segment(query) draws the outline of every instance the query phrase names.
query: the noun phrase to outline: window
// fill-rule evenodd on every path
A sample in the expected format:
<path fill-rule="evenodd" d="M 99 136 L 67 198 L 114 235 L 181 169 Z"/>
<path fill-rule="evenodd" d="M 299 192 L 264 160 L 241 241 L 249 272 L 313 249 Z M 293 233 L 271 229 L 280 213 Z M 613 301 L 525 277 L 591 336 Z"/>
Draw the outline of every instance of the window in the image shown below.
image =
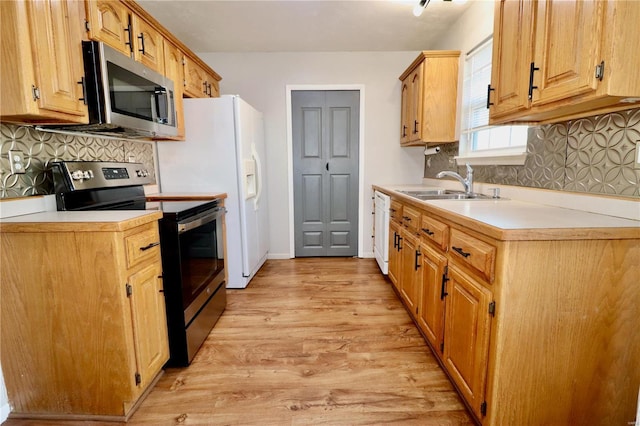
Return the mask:
<path fill-rule="evenodd" d="M 481 164 L 524 164 L 528 130 L 528 126 L 489 126 L 489 110 L 487 106 L 487 89 L 491 81 L 492 39 L 489 39 L 477 46 L 468 53 L 465 60 L 462 111 L 462 125 L 460 143 L 460 155 L 457 159 L 459 163 Z"/>

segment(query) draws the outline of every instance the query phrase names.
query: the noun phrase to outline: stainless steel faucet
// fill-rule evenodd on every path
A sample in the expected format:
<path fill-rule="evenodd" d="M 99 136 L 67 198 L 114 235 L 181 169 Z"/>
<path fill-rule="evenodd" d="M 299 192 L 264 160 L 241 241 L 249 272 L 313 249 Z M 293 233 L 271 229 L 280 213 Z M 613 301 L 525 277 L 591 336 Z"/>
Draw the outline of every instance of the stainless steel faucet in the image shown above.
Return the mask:
<path fill-rule="evenodd" d="M 437 174 L 435 178 L 442 178 L 446 176 L 452 177 L 458 180 L 463 186 L 466 194 L 473 194 L 473 171 L 472 167 L 468 164 L 466 164 L 467 174 L 465 179 L 459 174 L 455 172 L 451 171 L 442 171 Z"/>

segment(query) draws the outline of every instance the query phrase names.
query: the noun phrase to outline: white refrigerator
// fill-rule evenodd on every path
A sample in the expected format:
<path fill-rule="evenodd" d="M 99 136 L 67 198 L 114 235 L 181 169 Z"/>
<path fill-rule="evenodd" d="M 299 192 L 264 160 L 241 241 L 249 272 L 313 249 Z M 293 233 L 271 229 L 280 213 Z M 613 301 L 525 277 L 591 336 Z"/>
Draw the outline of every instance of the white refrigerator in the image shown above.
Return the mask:
<path fill-rule="evenodd" d="M 238 96 L 225 95 L 218 98 L 184 99 L 184 111 L 186 140 L 182 142 L 158 142 L 157 148 L 160 190 L 165 193 L 192 192 L 223 192 L 228 194 L 224 204 L 227 210 L 226 221 L 228 288 L 245 288 L 266 260 L 269 247 L 268 206 L 266 197 L 264 127 L 262 114 Z"/>

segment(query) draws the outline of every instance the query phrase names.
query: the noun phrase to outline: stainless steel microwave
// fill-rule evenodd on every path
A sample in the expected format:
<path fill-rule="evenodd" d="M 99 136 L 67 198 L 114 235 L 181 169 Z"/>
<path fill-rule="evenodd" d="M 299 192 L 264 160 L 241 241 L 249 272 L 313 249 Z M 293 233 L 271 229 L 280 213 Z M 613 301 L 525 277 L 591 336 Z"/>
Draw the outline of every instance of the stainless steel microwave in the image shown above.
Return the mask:
<path fill-rule="evenodd" d="M 154 71 L 144 65 L 106 45 L 95 41 L 82 41 L 85 77 L 83 82 L 84 98 L 89 110 L 89 125 L 74 126 L 73 130 L 102 135 L 131 138 L 156 138 L 177 136 L 173 81 Z"/>

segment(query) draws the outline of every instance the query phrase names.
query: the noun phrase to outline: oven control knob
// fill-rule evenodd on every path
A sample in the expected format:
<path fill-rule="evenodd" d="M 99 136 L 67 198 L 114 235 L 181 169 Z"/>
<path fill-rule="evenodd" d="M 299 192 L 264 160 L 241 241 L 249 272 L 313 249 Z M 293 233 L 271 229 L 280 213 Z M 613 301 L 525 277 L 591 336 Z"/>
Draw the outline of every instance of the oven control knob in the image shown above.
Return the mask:
<path fill-rule="evenodd" d="M 83 178 L 86 180 L 92 179 L 94 176 L 93 172 L 90 170 L 88 170 L 83 172 Z"/>
<path fill-rule="evenodd" d="M 72 180 L 82 180 L 84 177 L 84 173 L 80 170 L 76 170 L 71 173 L 71 176 Z"/>
<path fill-rule="evenodd" d="M 145 170 L 137 170 L 136 173 L 137 176 L 140 177 L 146 177 L 148 176 L 148 172 Z"/>

